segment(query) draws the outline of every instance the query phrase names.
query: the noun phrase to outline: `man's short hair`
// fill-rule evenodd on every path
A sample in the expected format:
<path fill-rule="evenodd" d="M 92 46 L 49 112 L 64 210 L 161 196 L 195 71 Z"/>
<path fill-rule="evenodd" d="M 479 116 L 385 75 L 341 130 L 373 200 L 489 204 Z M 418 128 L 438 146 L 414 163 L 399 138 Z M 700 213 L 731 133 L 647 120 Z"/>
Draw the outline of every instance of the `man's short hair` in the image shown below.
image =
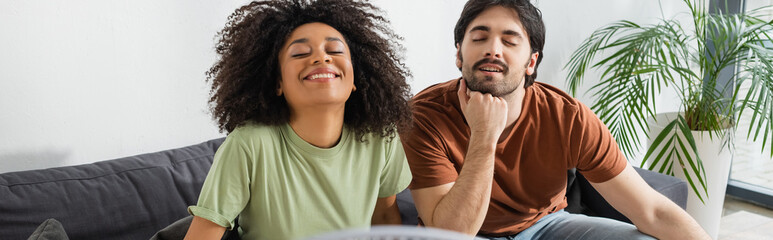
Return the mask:
<path fill-rule="evenodd" d="M 539 53 L 538 58 L 534 68 L 533 74 L 524 76 L 526 80 L 524 86 L 527 87 L 533 84 L 537 76 L 537 69 L 543 57 L 543 50 L 545 39 L 545 28 L 542 16 L 541 11 L 538 9 L 527 0 L 469 0 L 465 5 L 463 10 L 454 30 L 454 43 L 460 46 L 465 35 L 465 32 L 469 24 L 483 11 L 491 7 L 498 6 L 513 9 L 518 13 L 519 19 L 523 25 L 528 35 L 532 53 Z"/>

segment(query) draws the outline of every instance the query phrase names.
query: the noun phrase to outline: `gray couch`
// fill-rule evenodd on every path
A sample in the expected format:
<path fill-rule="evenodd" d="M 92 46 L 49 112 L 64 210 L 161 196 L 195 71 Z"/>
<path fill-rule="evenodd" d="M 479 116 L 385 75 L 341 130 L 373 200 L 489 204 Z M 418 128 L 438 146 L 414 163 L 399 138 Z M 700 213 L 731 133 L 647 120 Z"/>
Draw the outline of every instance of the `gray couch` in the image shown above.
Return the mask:
<path fill-rule="evenodd" d="M 159 230 L 188 215 L 185 207 L 195 204 L 201 187 L 209 169 L 215 152 L 224 139 L 216 139 L 187 147 L 82 165 L 0 174 L 0 239 L 27 239 L 39 225 L 49 218 L 58 219 L 70 239 L 149 239 Z M 568 211 L 608 217 L 628 221 L 623 216 L 608 205 L 581 175 L 570 171 L 567 198 L 570 204 Z M 644 170 L 637 169 L 649 184 L 684 208 L 686 201 L 687 185 L 682 181 L 672 177 Z M 410 193 L 406 190 L 398 195 L 398 204 L 405 224 L 416 224 L 417 216 Z"/>

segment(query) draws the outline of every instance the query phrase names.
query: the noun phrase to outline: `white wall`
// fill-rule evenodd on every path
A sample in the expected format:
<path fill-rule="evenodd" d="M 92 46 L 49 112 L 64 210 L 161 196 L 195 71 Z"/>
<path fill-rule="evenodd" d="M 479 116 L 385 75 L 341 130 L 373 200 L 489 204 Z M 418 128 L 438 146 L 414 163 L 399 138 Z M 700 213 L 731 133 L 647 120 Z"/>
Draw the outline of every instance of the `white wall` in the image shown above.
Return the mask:
<path fill-rule="evenodd" d="M 662 5 L 664 14 L 661 16 L 659 1 L 611 0 L 579 0 L 575 1 L 567 0 L 557 1 L 541 0 L 538 5 L 542 11 L 547 31 L 546 36 L 545 57 L 539 69 L 538 81 L 542 81 L 567 90 L 565 81 L 567 72 L 563 68 L 573 52 L 593 31 L 619 20 L 629 20 L 642 25 L 653 24 L 663 18 L 671 18 L 680 13 L 685 13 L 690 10 L 680 1 L 672 1 L 664 0 Z M 600 74 L 590 74 L 586 79 L 586 89 L 594 84 L 594 80 L 598 78 Z M 589 106 L 592 102 L 590 93 L 576 96 Z M 658 108 L 664 110 L 674 108 L 669 104 L 661 103 Z M 680 14 L 680 18 L 688 15 Z M 684 27 L 689 29 L 689 25 Z"/>
<path fill-rule="evenodd" d="M 35 1 L 11 0 L 0 2 L 0 172 L 4 172 L 79 164 L 186 146 L 222 136 L 207 112 L 208 87 L 204 73 L 215 60 L 213 37 L 224 24 L 228 15 L 245 1 L 223 1 L 145 0 L 125 1 L 77 0 L 63 1 L 47 0 Z M 465 0 L 377 0 L 376 4 L 382 7 L 392 22 L 394 29 L 405 38 L 407 64 L 414 74 L 411 84 L 415 93 L 432 84 L 452 79 L 460 75 L 454 65 L 453 28 Z M 595 29 L 618 19 L 653 22 L 660 16 L 657 1 L 613 0 L 572 0 L 550 1 L 536 1 L 543 12 L 547 28 L 547 42 L 538 80 L 564 88 L 565 72 L 561 69 L 574 48 Z M 683 10 L 680 1 L 667 1 L 666 17 Z M 590 98 L 580 97 L 588 104 Z"/>
<path fill-rule="evenodd" d="M 156 1 L 152 0 L 118 1 L 85 0 L 63 1 L 19 1 L 0 1 L 0 172 L 86 163 L 190 145 L 221 136 L 207 114 L 207 90 L 204 73 L 216 58 L 213 49 L 215 33 L 223 26 L 228 15 L 241 1 Z"/>

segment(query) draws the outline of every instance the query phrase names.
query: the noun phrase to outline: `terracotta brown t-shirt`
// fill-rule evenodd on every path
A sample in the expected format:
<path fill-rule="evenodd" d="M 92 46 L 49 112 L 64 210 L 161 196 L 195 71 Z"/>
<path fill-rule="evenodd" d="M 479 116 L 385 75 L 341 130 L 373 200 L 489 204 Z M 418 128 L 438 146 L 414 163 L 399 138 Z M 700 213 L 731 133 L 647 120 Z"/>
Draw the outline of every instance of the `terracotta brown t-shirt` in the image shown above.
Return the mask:
<path fill-rule="evenodd" d="M 532 225 L 543 216 L 567 207 L 565 195 L 568 169 L 577 168 L 590 182 L 604 182 L 619 174 L 626 166 L 626 161 L 609 131 L 589 108 L 560 90 L 547 84 L 536 82 L 526 89 L 522 112 L 505 139 L 497 144 L 490 205 L 480 233 L 491 236 L 499 236 L 516 234 Z M 470 135 L 470 130 L 460 109 L 457 93 L 459 79 L 431 86 L 414 97 L 414 124 L 412 129 L 401 136 L 413 177 L 410 189 L 425 188 L 455 182 L 463 166 Z"/>

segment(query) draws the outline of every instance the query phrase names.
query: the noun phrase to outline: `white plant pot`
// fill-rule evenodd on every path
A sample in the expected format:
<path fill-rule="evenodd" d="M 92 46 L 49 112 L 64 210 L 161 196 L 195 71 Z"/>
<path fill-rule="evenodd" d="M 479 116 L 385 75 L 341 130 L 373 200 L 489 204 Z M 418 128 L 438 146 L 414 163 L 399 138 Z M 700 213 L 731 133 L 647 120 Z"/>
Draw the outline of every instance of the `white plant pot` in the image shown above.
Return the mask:
<path fill-rule="evenodd" d="M 686 210 L 704 229 L 713 239 L 717 239 L 719 228 L 731 163 L 731 151 L 722 146 L 724 140 L 715 135 L 712 140 L 707 131 L 692 131 L 693 138 L 695 139 L 697 150 L 697 154 L 701 157 L 706 174 L 705 180 L 708 192 L 708 197 L 704 197 L 705 204 L 700 200 L 693 190 L 688 185 L 688 196 Z M 676 112 L 657 114 L 655 120 L 649 119 L 648 123 L 650 127 L 649 140 L 647 150 L 654 139 L 665 127 L 669 123 L 678 116 Z M 674 175 L 678 178 L 687 181 L 681 166 L 678 161 L 672 161 Z M 697 178 L 691 170 L 689 164 L 685 161 L 686 167 L 694 182 L 699 191 L 703 191 Z"/>

